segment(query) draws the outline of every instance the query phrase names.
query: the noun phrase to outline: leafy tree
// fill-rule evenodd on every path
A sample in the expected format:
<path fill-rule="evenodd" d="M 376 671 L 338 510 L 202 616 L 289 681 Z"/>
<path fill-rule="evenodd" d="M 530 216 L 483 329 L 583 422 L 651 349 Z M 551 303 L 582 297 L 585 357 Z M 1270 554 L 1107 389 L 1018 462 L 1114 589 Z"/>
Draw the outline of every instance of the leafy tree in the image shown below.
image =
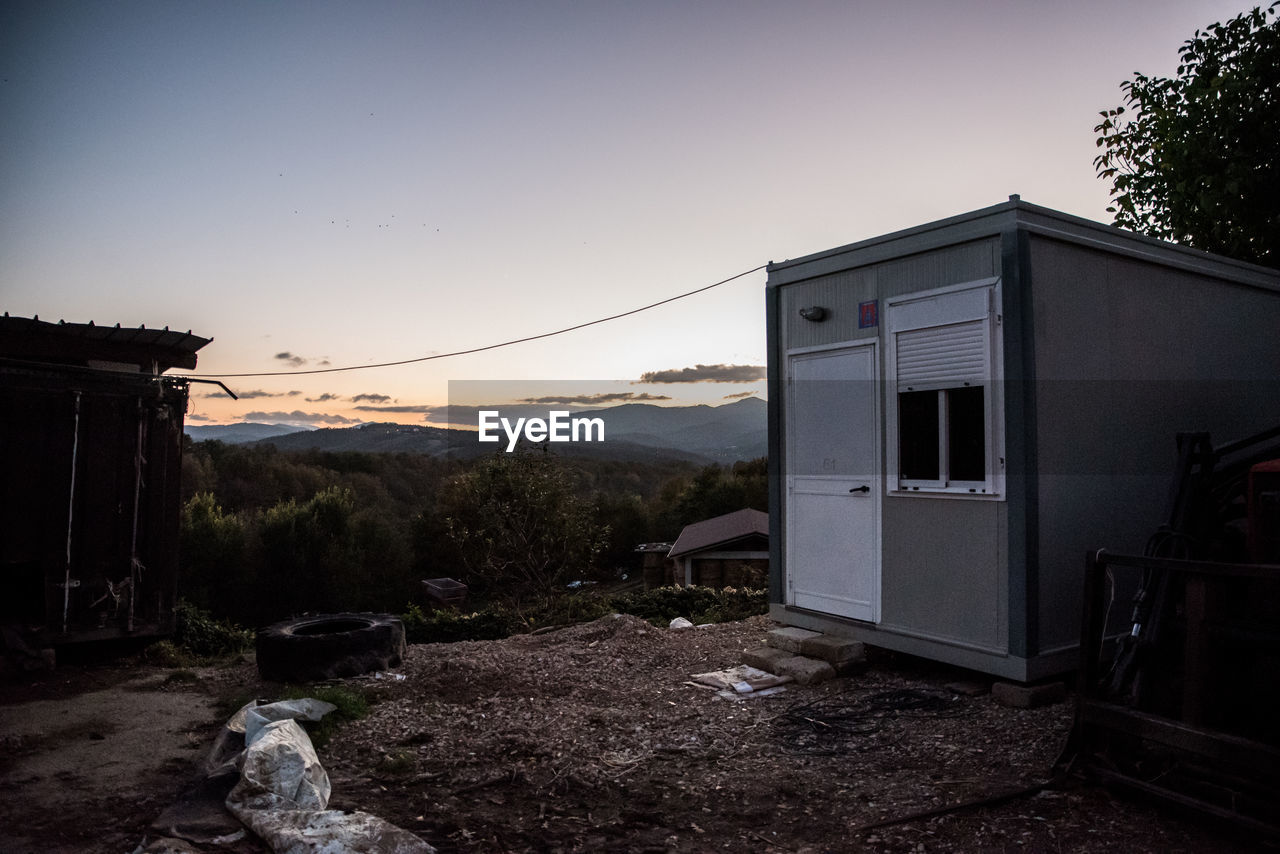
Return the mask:
<path fill-rule="evenodd" d="M 746 508 L 768 512 L 767 457 L 749 461 L 740 461 L 727 468 L 714 464 L 703 467 L 672 496 L 669 485 L 659 497 L 660 506 L 657 515 L 657 535 L 664 539 L 674 539 L 684 526 Z"/>
<path fill-rule="evenodd" d="M 637 545 L 652 540 L 650 513 L 644 500 L 637 494 L 598 493 L 596 497 L 596 518 L 602 527 L 606 525 L 610 533 L 600 556 L 601 569 L 608 571 L 610 576 L 616 571 L 639 572 L 642 566 L 642 556 L 635 551 Z"/>
<path fill-rule="evenodd" d="M 438 510 L 445 518 L 449 538 L 456 544 L 466 569 L 469 584 L 516 597 L 530 592 L 549 593 L 565 582 L 588 571 L 603 544 L 608 529 L 596 525 L 592 503 L 583 496 L 570 471 L 558 458 L 547 453 L 523 452 L 486 457 L 442 488 Z"/>
<path fill-rule="evenodd" d="M 332 486 L 317 492 L 308 502 L 300 503 L 291 498 L 268 509 L 260 516 L 259 533 L 262 553 L 260 585 L 272 591 L 272 605 L 279 609 L 277 619 L 305 610 L 328 610 L 342 605 L 352 577 L 362 566 L 352 518 L 356 507 L 351 491 Z"/>
<path fill-rule="evenodd" d="M 181 551 L 183 570 L 180 581 L 180 594 L 198 605 L 224 614 L 233 608 L 247 581 L 247 551 L 249 538 L 243 519 L 236 514 L 225 513 L 212 493 L 202 492 L 193 496 L 183 507 L 181 526 Z"/>
<path fill-rule="evenodd" d="M 1183 44 L 1174 78 L 1151 77 L 1135 72 L 1133 79 L 1123 82 L 1124 105 L 1101 112 L 1097 143 L 1102 150 L 1094 162 L 1098 176 L 1112 182 L 1112 208 L 1116 225 L 1196 248 L 1280 268 L 1280 24 L 1276 17 L 1279 1 L 1264 10 L 1258 7 L 1224 23 L 1214 23 Z"/>

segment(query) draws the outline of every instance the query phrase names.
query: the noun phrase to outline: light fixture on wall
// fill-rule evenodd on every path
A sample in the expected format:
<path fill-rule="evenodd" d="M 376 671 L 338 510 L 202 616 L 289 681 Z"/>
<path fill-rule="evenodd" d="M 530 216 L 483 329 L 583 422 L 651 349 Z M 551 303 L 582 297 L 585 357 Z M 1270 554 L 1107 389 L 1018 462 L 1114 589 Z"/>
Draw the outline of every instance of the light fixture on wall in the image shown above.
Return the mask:
<path fill-rule="evenodd" d="M 818 306 L 802 307 L 799 311 L 800 316 L 804 319 L 813 322 L 821 322 L 827 318 L 827 311 L 824 307 Z"/>

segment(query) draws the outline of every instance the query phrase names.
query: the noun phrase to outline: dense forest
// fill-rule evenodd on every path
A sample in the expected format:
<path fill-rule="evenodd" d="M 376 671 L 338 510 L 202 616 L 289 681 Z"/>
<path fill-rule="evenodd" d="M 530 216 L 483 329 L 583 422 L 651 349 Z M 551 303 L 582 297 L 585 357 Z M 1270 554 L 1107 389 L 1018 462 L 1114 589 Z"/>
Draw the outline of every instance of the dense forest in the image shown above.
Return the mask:
<path fill-rule="evenodd" d="M 270 445 L 234 445 L 208 441 L 188 444 L 184 452 L 180 595 L 194 605 L 241 624 L 260 625 L 304 612 L 351 610 L 402 611 L 407 604 L 423 601 L 422 579 L 447 576 L 465 581 L 480 598 L 514 598 L 549 595 L 575 581 L 610 581 L 639 575 L 638 543 L 674 540 L 684 525 L 746 507 L 767 510 L 766 460 L 702 466 L 686 462 L 627 462 L 569 457 L 543 449 L 458 462 L 405 453 L 283 452 Z"/>

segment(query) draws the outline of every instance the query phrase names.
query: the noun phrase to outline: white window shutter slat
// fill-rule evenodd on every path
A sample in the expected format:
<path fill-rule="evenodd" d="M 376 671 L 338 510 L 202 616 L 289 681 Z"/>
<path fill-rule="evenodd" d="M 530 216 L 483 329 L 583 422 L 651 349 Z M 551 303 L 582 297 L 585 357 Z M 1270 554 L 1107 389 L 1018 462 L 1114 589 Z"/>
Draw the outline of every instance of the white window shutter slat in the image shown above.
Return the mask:
<path fill-rule="evenodd" d="M 976 320 L 897 333 L 896 362 L 899 389 L 914 385 L 956 383 L 967 381 L 986 381 L 990 374 L 985 321 Z"/>

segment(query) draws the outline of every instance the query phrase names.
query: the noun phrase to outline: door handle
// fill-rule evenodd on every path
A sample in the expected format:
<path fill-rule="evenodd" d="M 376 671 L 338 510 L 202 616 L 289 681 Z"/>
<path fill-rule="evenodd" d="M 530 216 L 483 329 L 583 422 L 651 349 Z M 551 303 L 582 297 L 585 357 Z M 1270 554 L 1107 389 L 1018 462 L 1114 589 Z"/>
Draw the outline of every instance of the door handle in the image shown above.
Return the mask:
<path fill-rule="evenodd" d="M 861 485 L 863 486 L 852 488 L 848 491 L 851 493 L 869 493 L 871 488 L 867 485 Z"/>

